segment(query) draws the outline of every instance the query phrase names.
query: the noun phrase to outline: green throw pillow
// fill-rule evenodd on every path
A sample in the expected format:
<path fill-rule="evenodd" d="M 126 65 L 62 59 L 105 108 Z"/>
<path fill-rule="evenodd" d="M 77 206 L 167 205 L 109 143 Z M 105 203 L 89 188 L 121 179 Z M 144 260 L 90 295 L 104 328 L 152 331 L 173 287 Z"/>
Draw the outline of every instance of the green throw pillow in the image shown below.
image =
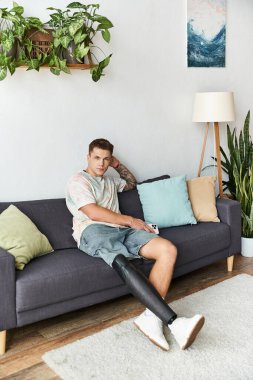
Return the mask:
<path fill-rule="evenodd" d="M 194 216 L 189 199 L 186 181 L 186 176 L 180 176 L 162 180 L 156 182 L 137 185 L 137 187 L 143 209 L 144 217 L 146 222 L 157 224 L 159 228 L 169 227 L 190 224 L 196 224 L 197 222 Z"/>
<path fill-rule="evenodd" d="M 54 251 L 47 238 L 47 237 L 40 232 L 32 221 L 14 205 L 11 205 L 0 214 L 0 247 L 4 249 L 14 256 L 16 268 L 22 270 L 29 261 L 36 257 Z"/>

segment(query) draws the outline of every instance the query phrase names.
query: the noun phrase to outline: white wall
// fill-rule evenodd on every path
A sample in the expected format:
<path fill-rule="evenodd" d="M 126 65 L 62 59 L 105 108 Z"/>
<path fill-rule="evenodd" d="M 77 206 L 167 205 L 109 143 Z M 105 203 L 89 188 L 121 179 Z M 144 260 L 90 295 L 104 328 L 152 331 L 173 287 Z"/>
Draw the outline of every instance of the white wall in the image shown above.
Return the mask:
<path fill-rule="evenodd" d="M 198 91 L 234 91 L 237 114 L 237 125 L 240 129 L 249 108 L 253 111 L 253 77 L 252 70 L 253 48 L 251 37 L 253 33 L 253 0 L 229 0 L 227 15 L 227 41 L 226 68 L 186 68 L 186 1 L 159 0 L 155 2 L 150 0 L 100 0 L 100 13 L 111 19 L 114 24 L 111 43 L 105 50 L 113 53 L 111 64 L 100 82 L 94 83 L 87 71 L 73 70 L 71 76 L 64 74 L 57 78 L 44 68 L 40 73 L 18 69 L 13 77 L 8 76 L 0 85 L 0 201 L 6 201 L 62 197 L 68 177 L 85 166 L 85 158 L 88 144 L 93 138 L 106 137 L 115 145 L 115 155 L 133 171 L 139 180 L 166 173 L 173 175 L 185 174 L 189 177 L 196 176 L 204 131 L 202 126 L 191 122 L 194 94 Z M 37 15 L 47 21 L 47 6 L 63 7 L 71 1 L 61 0 L 18 0 L 26 8 L 26 15 Z M 209 163 L 213 148 L 212 133 L 208 142 L 205 163 Z M 225 146 L 225 127 L 221 131 L 221 145 Z M 1 6 L 10 5 L 11 1 L 1 1 Z"/>

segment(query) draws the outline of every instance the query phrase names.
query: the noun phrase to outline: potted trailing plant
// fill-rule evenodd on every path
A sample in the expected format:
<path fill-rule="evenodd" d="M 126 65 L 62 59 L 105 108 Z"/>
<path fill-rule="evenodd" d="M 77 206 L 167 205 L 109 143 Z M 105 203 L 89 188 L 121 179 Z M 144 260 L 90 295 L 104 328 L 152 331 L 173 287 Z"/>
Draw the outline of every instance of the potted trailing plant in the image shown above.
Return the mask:
<path fill-rule="evenodd" d="M 13 1 L 13 8 L 9 10 L 6 8 L 0 8 L 0 43 L 1 47 L 0 54 L 0 80 L 6 79 L 8 69 L 12 76 L 16 68 L 22 65 L 26 65 L 28 70 L 34 69 L 39 70 L 39 68 L 44 62 L 47 55 L 42 50 L 38 51 L 39 47 L 35 45 L 32 39 L 33 33 L 40 31 L 47 34 L 43 27 L 43 23 L 36 17 L 23 17 L 24 8 Z M 36 50 L 37 54 L 33 54 Z"/>
<path fill-rule="evenodd" d="M 109 19 L 96 13 L 99 8 L 99 4 L 90 4 L 86 5 L 79 2 L 72 2 L 63 10 L 58 8 L 50 7 L 47 9 L 54 11 L 50 16 L 48 23 L 53 30 L 53 47 L 48 62 L 52 73 L 59 75 L 61 71 L 69 72 L 67 65 L 69 63 L 79 63 L 84 64 L 86 59 L 91 66 L 91 70 L 92 78 L 95 82 L 99 80 L 103 74 L 104 68 L 109 64 L 111 55 L 107 56 L 104 54 L 101 48 L 94 44 L 93 40 L 101 33 L 103 39 L 108 43 L 110 42 L 110 33 L 109 29 L 114 26 Z M 96 49 L 103 53 L 104 57 L 100 62 L 95 55 Z M 94 58 L 96 61 L 95 65 L 93 62 Z"/>
<path fill-rule="evenodd" d="M 22 39 L 20 43 L 19 52 L 17 62 L 18 66 L 22 65 L 26 65 L 28 70 L 34 69 L 39 71 L 40 67 L 45 63 L 47 58 L 50 51 L 49 45 L 52 41 L 52 37 L 49 32 L 45 29 L 44 25 L 40 19 L 36 17 L 27 17 L 23 19 L 24 25 L 24 33 Z"/>
<path fill-rule="evenodd" d="M 0 8 L 0 80 L 4 80 L 6 78 L 8 70 L 12 76 L 15 72 L 16 66 L 16 61 L 18 41 L 23 34 L 23 29 L 20 20 L 22 16 L 24 9 L 14 2 L 13 7 L 10 11 L 6 8 Z"/>
<path fill-rule="evenodd" d="M 250 116 L 250 111 L 248 111 L 243 128 L 240 132 L 238 139 L 235 128 L 232 133 L 228 125 L 227 128 L 227 136 L 229 156 L 227 156 L 225 152 L 221 147 L 221 153 L 223 157 L 222 166 L 223 171 L 227 174 L 228 178 L 227 180 L 223 182 L 225 190 L 228 189 L 233 198 L 237 200 L 241 203 L 242 221 L 242 255 L 247 256 L 253 256 L 253 143 L 249 132 Z"/>

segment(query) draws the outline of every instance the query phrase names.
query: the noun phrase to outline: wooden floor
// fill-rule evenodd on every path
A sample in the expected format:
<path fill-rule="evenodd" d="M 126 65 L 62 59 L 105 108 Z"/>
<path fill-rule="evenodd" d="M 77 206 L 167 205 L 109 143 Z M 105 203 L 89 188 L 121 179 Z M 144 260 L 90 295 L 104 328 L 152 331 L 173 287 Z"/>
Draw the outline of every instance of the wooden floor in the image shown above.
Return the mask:
<path fill-rule="evenodd" d="M 20 328 L 8 331 L 7 336 L 7 353 L 0 358 L 0 379 L 35 380 L 39 380 L 60 379 L 44 363 L 41 358 L 44 353 L 48 351 L 92 334 L 121 321 L 138 315 L 145 308 L 135 299 L 129 295 L 113 301 L 109 301 L 105 303 L 67 314 Z M 245 258 L 238 255 L 235 259 L 233 272 L 227 273 L 226 259 L 181 277 L 173 281 L 166 301 L 170 302 L 200 290 L 231 277 L 243 273 L 247 273 L 253 276 L 253 258 Z"/>

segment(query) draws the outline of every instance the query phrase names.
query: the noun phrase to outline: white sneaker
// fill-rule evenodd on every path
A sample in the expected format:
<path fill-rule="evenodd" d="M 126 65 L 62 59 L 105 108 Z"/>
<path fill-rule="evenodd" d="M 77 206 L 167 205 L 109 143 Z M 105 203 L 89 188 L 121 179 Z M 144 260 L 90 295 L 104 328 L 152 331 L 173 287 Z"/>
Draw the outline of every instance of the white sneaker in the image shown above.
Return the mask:
<path fill-rule="evenodd" d="M 171 331 L 179 345 L 182 350 L 183 350 L 189 347 L 194 341 L 197 335 L 203 326 L 205 321 L 205 319 L 203 315 L 196 314 L 194 317 L 190 318 L 181 317 L 176 319 L 175 320 L 171 325 L 168 325 Z"/>
<path fill-rule="evenodd" d="M 145 335 L 155 344 L 159 347 L 166 351 L 170 350 L 169 349 L 169 345 L 163 334 L 163 324 L 161 320 L 157 317 L 152 316 L 148 315 L 144 312 L 139 316 L 134 321 L 135 326 Z"/>

